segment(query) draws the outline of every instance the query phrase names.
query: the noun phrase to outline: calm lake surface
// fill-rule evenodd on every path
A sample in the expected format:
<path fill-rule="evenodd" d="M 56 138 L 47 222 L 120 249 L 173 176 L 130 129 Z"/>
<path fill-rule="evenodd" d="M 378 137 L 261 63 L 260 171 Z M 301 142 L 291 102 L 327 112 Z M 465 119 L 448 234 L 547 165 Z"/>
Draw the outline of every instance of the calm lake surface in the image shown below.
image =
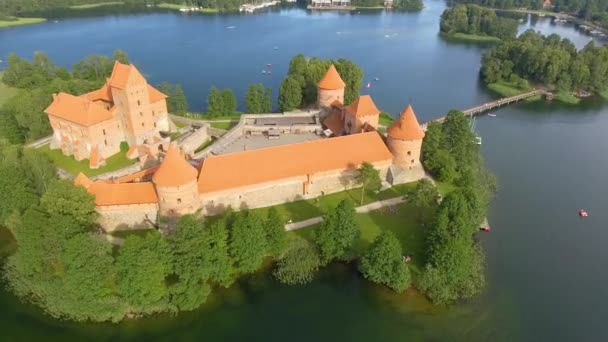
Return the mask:
<path fill-rule="evenodd" d="M 7 292 L 0 292 L 0 332 L 6 341 L 57 340 L 164 340 L 187 341 L 191 340 L 388 341 L 422 340 L 427 341 L 607 341 L 608 261 L 608 212 L 605 207 L 608 184 L 604 176 L 608 167 L 608 106 L 592 99 L 577 107 L 543 103 L 521 104 L 495 111 L 496 117 L 482 117 L 477 120 L 477 131 L 483 138 L 482 151 L 490 168 L 496 173 L 501 188 L 488 214 L 493 233 L 479 235 L 486 254 L 488 288 L 472 302 L 447 308 L 432 307 L 412 292 L 397 296 L 363 280 L 345 265 L 323 271 L 314 283 L 300 287 L 285 287 L 260 274 L 216 295 L 203 309 L 173 317 L 156 317 L 118 325 L 65 323 L 47 318 L 36 309 L 22 304 Z M 12 51 L 26 57 L 39 50 L 45 52 L 60 65 L 70 66 L 89 53 L 110 54 L 116 47 L 126 51 L 152 83 L 164 81 L 182 84 L 193 110 L 202 110 L 211 85 L 232 88 L 241 100 L 249 83 L 262 82 L 276 91 L 294 53 L 330 58 L 350 58 L 362 67 L 373 87 L 362 92 L 371 94 L 379 108 L 395 114 L 411 102 L 421 122 L 452 109 L 469 107 L 493 98 L 478 82 L 479 61 L 484 47 L 447 42 L 437 37 L 439 16 L 445 7 L 442 1 L 427 1 L 422 13 L 313 13 L 295 8 L 252 15 L 196 16 L 164 13 L 53 20 L 45 24 L 0 30 L 0 60 Z M 554 26 L 548 18 L 529 19 L 521 25 L 521 31 L 531 28 L 568 37 L 581 49 L 590 39 L 570 26 Z M 583 221 L 576 214 L 579 208 L 586 208 L 591 216 Z M 273 63 L 271 77 L 260 74 L 266 63 Z"/>

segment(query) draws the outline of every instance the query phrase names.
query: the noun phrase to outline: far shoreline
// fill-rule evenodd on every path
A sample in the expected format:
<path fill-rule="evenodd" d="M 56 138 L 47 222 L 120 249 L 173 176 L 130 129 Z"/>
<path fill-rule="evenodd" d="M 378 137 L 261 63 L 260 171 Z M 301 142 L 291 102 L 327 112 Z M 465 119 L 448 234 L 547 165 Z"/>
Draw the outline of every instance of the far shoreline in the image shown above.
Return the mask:
<path fill-rule="evenodd" d="M 15 17 L 15 20 L 0 20 L 0 29 L 9 27 L 13 27 L 29 25 L 37 24 L 46 22 L 48 20 L 45 18 L 39 18 Z"/>

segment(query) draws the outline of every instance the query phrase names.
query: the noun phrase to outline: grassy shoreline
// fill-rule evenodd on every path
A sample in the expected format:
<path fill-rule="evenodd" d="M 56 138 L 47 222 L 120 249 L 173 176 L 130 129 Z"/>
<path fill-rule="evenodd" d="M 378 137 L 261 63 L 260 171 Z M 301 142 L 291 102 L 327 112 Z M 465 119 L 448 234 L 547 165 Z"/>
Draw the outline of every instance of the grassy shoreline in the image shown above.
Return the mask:
<path fill-rule="evenodd" d="M 47 21 L 47 19 L 43 18 L 21 18 L 15 17 L 15 20 L 0 20 L 0 28 L 12 27 L 19 26 L 35 24 L 42 23 Z"/>
<path fill-rule="evenodd" d="M 489 43 L 493 44 L 501 42 L 500 38 L 492 36 L 482 35 L 469 34 L 457 32 L 458 33 L 440 33 L 441 37 L 447 40 L 464 42 L 481 43 L 487 44 Z"/>
<path fill-rule="evenodd" d="M 108 2 L 99 3 L 93 4 L 89 4 L 77 5 L 69 6 L 70 9 L 77 9 L 75 10 L 82 9 L 88 9 L 106 6 L 120 5 L 124 5 L 124 1 L 110 1 Z"/>

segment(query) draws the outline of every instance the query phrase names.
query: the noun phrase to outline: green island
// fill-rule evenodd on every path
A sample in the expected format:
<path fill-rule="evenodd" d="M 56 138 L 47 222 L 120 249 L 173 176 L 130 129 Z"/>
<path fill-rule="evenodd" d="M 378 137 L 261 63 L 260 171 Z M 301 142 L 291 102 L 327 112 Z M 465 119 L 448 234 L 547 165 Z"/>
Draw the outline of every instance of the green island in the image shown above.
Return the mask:
<path fill-rule="evenodd" d="M 440 32 L 442 36 L 450 40 L 483 43 L 494 43 L 515 38 L 517 33 L 518 22 L 514 19 L 504 18 L 496 15 L 496 11 L 476 5 L 470 4 L 465 5 L 457 5 L 451 8 L 447 8 L 442 14 L 440 20 Z"/>
<path fill-rule="evenodd" d="M 5 263 L 3 275 L 9 289 L 22 299 L 36 305 L 52 317 L 77 321 L 112 322 L 154 314 L 194 310 L 202 305 L 214 289 L 231 286 L 239 277 L 270 271 L 279 282 L 289 285 L 306 284 L 314 278 L 319 269 L 333 263 L 353 264 L 364 279 L 399 292 L 414 287 L 435 304 L 448 304 L 474 297 L 484 287 L 483 253 L 475 239 L 496 187 L 494 178 L 485 168 L 468 119 L 459 111 L 450 111 L 442 124 L 430 122 L 422 145 L 423 165 L 436 181 L 427 178 L 382 190 L 379 172 L 366 161 L 358 167 L 357 188 L 312 199 L 256 209 L 245 209 L 208 217 L 193 215 L 181 216 L 171 231 L 134 231 L 118 235 L 122 242 L 115 244 L 96 225 L 95 198 L 85 190 L 57 177 L 53 160 L 41 149 L 24 148 L 24 143 L 49 134 L 48 128 L 42 125 L 43 109 L 51 100 L 50 93 L 59 90 L 81 92 L 98 85 L 110 74 L 112 61 L 126 61 L 128 57 L 118 50 L 112 57 L 91 55 L 75 65 L 70 72 L 56 66 L 39 52 L 30 63 L 12 54 L 2 79 L 7 86 L 0 90 L 19 89 L 0 108 L 0 114 L 8 124 L 0 132 L 0 223 L 14 235 L 16 246 Z M 279 93 L 279 107 L 292 109 L 310 103 L 316 94 L 308 88 L 323 76 L 323 70 L 333 61 L 314 58 L 306 62 L 301 55 L 294 57 Z M 343 75 L 346 86 L 345 97 L 357 98 L 363 76 L 356 64 L 343 59 L 333 62 Z M 230 91 L 211 90 L 208 112 L 216 115 L 234 113 L 234 97 Z M 247 95 L 247 111 L 266 112 L 269 90 L 254 83 Z M 399 199 L 398 204 L 356 214 L 355 207 L 387 199 Z M 285 222 L 305 220 L 323 215 L 322 223 L 290 231 L 285 230 Z M 170 104 L 179 108 L 185 104 L 185 97 Z M 169 86 L 170 94 L 178 93 L 178 86 Z M 160 225 L 171 220 L 161 217 Z M 35 100 L 26 105 L 25 97 Z"/>
<path fill-rule="evenodd" d="M 555 93 L 555 98 L 564 103 L 575 104 L 579 102 L 581 98 L 596 94 L 605 96 L 608 85 L 608 75 L 604 70 L 608 65 L 608 48 L 604 46 L 595 46 L 592 42 L 579 51 L 575 47 L 570 41 L 554 34 L 546 37 L 530 29 L 514 40 L 504 42 L 490 49 L 483 55 L 481 63 L 481 74 L 484 82 L 492 90 L 504 96 L 509 96 L 519 92 L 525 92 L 531 89 L 530 84 L 545 88 Z"/>

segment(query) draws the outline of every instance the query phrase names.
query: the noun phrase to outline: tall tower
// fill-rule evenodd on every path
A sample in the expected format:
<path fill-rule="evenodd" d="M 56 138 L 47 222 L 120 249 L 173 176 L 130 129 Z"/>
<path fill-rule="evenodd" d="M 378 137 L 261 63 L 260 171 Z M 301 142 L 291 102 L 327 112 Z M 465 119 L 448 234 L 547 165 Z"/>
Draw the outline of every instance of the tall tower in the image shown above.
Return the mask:
<path fill-rule="evenodd" d="M 387 143 L 389 148 L 393 155 L 393 164 L 405 170 L 410 170 L 417 166 L 420 166 L 421 146 L 425 134 L 423 130 L 420 126 L 411 105 L 408 105 L 401 114 L 399 118 L 387 129 Z"/>
<path fill-rule="evenodd" d="M 155 185 L 159 200 L 160 215 L 170 216 L 174 216 L 194 213 L 199 209 L 200 205 L 197 182 L 197 170 L 187 162 L 178 148 L 173 143 L 169 149 L 159 168 L 155 173 L 152 180 Z"/>
<path fill-rule="evenodd" d="M 333 102 L 338 101 L 342 104 L 344 100 L 344 96 L 345 84 L 341 78 L 334 65 L 332 64 L 329 68 L 324 77 L 317 84 L 318 88 L 317 105 L 320 108 L 329 108 Z"/>

